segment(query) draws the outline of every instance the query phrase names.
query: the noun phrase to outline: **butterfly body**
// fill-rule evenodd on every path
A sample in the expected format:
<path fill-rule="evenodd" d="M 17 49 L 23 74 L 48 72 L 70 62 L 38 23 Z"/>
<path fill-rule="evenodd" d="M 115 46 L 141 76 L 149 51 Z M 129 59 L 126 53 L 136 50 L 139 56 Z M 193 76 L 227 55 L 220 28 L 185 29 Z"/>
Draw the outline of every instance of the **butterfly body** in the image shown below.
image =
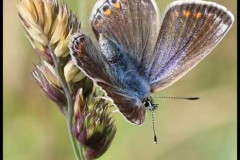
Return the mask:
<path fill-rule="evenodd" d="M 69 46 L 72 58 L 77 66 L 90 78 L 105 91 L 107 96 L 111 98 L 122 114 L 131 122 L 138 125 L 142 124 L 145 120 L 146 114 L 146 108 L 152 110 L 156 109 L 157 105 L 153 103 L 150 95 L 173 84 L 200 62 L 203 58 L 207 56 L 213 48 L 217 45 L 227 32 L 233 23 L 233 15 L 224 7 L 213 2 L 209 2 L 198 0 L 181 0 L 173 2 L 167 7 L 165 14 L 161 22 L 159 16 L 156 5 L 155 0 L 98 0 L 92 12 L 91 25 L 100 45 L 97 48 L 92 42 L 89 37 L 82 33 L 75 33 L 71 39 Z"/>
<path fill-rule="evenodd" d="M 106 60 L 109 65 L 111 73 L 112 73 L 113 77 L 116 77 L 116 85 L 118 85 L 119 89 L 125 91 L 127 90 L 128 92 L 127 94 L 131 95 L 141 100 L 141 101 L 150 95 L 150 88 L 149 84 L 145 78 L 140 73 L 137 69 L 136 62 L 119 46 L 110 40 L 102 38 L 100 38 L 100 42 L 101 50 L 102 54 L 104 55 Z"/>

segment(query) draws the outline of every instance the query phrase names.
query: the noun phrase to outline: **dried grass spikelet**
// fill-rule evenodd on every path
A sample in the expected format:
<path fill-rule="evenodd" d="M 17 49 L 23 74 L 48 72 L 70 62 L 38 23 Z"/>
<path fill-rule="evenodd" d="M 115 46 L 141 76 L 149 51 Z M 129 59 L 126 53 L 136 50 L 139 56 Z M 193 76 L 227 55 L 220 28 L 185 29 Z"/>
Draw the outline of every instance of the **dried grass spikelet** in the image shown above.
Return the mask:
<path fill-rule="evenodd" d="M 19 15 L 21 19 L 22 23 L 25 28 L 27 37 L 31 43 L 34 49 L 38 52 L 41 57 L 49 63 L 53 64 L 53 58 L 52 60 L 51 51 L 57 57 L 65 57 L 69 55 L 68 44 L 70 38 L 72 34 L 80 29 L 80 24 L 77 19 L 76 16 L 69 11 L 66 5 L 58 3 L 58 1 L 54 0 L 17 0 L 16 5 L 17 6 Z"/>

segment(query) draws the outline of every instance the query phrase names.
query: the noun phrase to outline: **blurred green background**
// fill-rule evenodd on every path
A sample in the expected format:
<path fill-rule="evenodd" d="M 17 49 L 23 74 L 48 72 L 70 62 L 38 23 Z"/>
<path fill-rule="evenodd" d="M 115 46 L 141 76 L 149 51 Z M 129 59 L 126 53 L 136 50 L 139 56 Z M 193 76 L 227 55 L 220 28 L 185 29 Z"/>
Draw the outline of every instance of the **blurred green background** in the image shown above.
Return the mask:
<path fill-rule="evenodd" d="M 237 104 L 236 59 L 237 55 L 236 48 L 237 1 L 233 0 L 217 0 L 216 2 L 225 6 L 235 15 L 235 21 L 230 31 L 209 56 L 205 59 L 191 71 L 176 83 L 168 88 L 158 92 L 158 95 L 171 96 L 199 96 L 201 99 L 197 101 L 173 100 L 169 99 L 155 99 L 156 103 L 159 103 L 159 107 L 155 114 L 155 125 L 158 138 L 158 144 L 154 146 L 153 142 L 151 117 L 149 113 L 145 124 L 139 127 L 126 122 L 120 114 L 116 113 L 114 117 L 118 131 L 109 149 L 99 160 L 134 160 L 132 159 L 144 160 L 236 160 L 237 144 L 237 131 L 236 127 L 237 111 Z M 66 122 L 63 116 L 58 110 L 54 103 L 49 100 L 37 86 L 31 75 L 33 68 L 33 63 L 38 63 L 38 57 L 24 34 L 24 30 L 17 14 L 17 10 L 13 1 L 4 0 L 3 12 L 4 24 L 3 50 L 4 64 L 4 96 L 3 138 L 4 144 L 4 160 L 56 160 L 75 159 L 68 135 L 66 126 Z M 90 33 L 89 17 L 93 6 L 96 0 L 65 0 L 69 7 L 80 19 L 83 27 L 86 32 Z M 161 13 L 171 0 L 156 0 Z"/>

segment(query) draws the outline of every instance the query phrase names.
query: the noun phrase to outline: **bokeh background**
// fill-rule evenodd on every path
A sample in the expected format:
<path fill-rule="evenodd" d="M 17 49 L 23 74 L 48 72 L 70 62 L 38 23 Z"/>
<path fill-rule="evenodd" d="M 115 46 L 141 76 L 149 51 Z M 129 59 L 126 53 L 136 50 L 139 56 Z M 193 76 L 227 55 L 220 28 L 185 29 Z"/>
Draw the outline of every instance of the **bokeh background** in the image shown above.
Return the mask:
<path fill-rule="evenodd" d="M 157 93 L 157 95 L 186 97 L 191 96 L 199 96 L 201 99 L 197 101 L 175 100 L 169 99 L 155 99 L 156 103 L 159 103 L 159 107 L 155 114 L 155 125 L 158 138 L 158 144 L 154 146 L 153 142 L 151 117 L 149 113 L 145 124 L 139 127 L 126 122 L 124 118 L 119 114 L 114 115 L 118 131 L 108 151 L 99 160 L 134 160 L 132 159 L 144 160 L 237 160 L 237 142 L 237 93 L 236 59 L 237 55 L 236 49 L 237 21 L 237 0 L 216 0 L 216 2 L 225 6 L 235 15 L 235 21 L 230 31 L 209 56 L 203 60 L 200 64 L 172 86 Z M 3 95 L 4 101 L 3 112 L 4 110 L 3 124 L 4 160 L 56 160 L 75 159 L 68 135 L 66 126 L 66 122 L 63 116 L 58 110 L 54 103 L 49 100 L 37 86 L 31 75 L 33 68 L 33 63 L 38 63 L 38 57 L 24 34 L 24 30 L 18 16 L 14 1 L 4 0 L 3 13 L 4 13 L 3 20 L 4 30 L 3 55 L 4 59 L 3 63 L 4 69 L 3 77 L 4 81 Z M 89 17 L 93 6 L 96 0 L 65 0 L 69 7 L 79 18 L 85 31 L 92 35 L 89 23 Z M 156 0 L 161 13 L 171 0 Z"/>

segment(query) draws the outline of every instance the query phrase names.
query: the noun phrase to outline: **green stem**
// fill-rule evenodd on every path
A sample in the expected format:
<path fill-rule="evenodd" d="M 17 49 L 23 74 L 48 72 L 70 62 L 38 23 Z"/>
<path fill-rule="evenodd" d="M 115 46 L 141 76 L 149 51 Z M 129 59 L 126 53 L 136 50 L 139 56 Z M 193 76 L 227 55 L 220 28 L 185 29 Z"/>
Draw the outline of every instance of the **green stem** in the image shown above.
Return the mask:
<path fill-rule="evenodd" d="M 69 118 L 69 116 L 67 116 L 67 121 L 68 131 L 71 142 L 72 147 L 74 151 L 75 156 L 77 160 L 84 160 L 84 158 L 82 153 L 82 149 L 81 146 L 79 150 L 78 148 L 74 135 L 73 137 L 72 128 L 72 118 Z"/>
<path fill-rule="evenodd" d="M 81 145 L 78 149 L 77 144 L 75 138 L 71 135 L 73 135 L 72 130 L 72 118 L 74 113 L 73 113 L 74 111 L 73 110 L 74 108 L 73 103 L 72 103 L 67 106 L 71 106 L 72 107 L 68 107 L 68 114 L 67 119 L 68 117 L 67 121 L 68 125 L 69 135 L 71 132 L 71 134 L 70 138 L 72 142 L 72 146 L 73 146 L 76 153 L 78 153 L 82 160 L 84 160 L 85 159 L 83 155 L 83 151 Z M 72 89 L 69 83 L 67 83 L 68 90 L 70 94 L 68 95 L 72 95 Z M 71 100 L 72 101 L 72 99 L 73 98 L 69 97 Z"/>
<path fill-rule="evenodd" d="M 64 92 L 67 99 L 67 108 L 63 109 L 65 110 L 65 114 L 67 122 L 67 126 L 69 135 L 71 142 L 72 147 L 74 151 L 75 156 L 77 160 L 83 160 L 85 159 L 83 155 L 82 147 L 80 145 L 79 148 L 78 148 L 75 137 L 74 136 L 72 130 L 72 126 L 73 110 L 74 106 L 72 94 L 70 89 L 66 82 L 65 78 L 64 77 L 61 73 L 64 73 L 60 71 L 64 70 L 62 69 L 64 68 L 60 67 L 60 59 L 56 57 L 54 53 L 52 51 L 50 46 L 48 46 L 50 50 L 52 58 L 53 58 L 55 71 L 60 83 L 62 87 Z"/>

